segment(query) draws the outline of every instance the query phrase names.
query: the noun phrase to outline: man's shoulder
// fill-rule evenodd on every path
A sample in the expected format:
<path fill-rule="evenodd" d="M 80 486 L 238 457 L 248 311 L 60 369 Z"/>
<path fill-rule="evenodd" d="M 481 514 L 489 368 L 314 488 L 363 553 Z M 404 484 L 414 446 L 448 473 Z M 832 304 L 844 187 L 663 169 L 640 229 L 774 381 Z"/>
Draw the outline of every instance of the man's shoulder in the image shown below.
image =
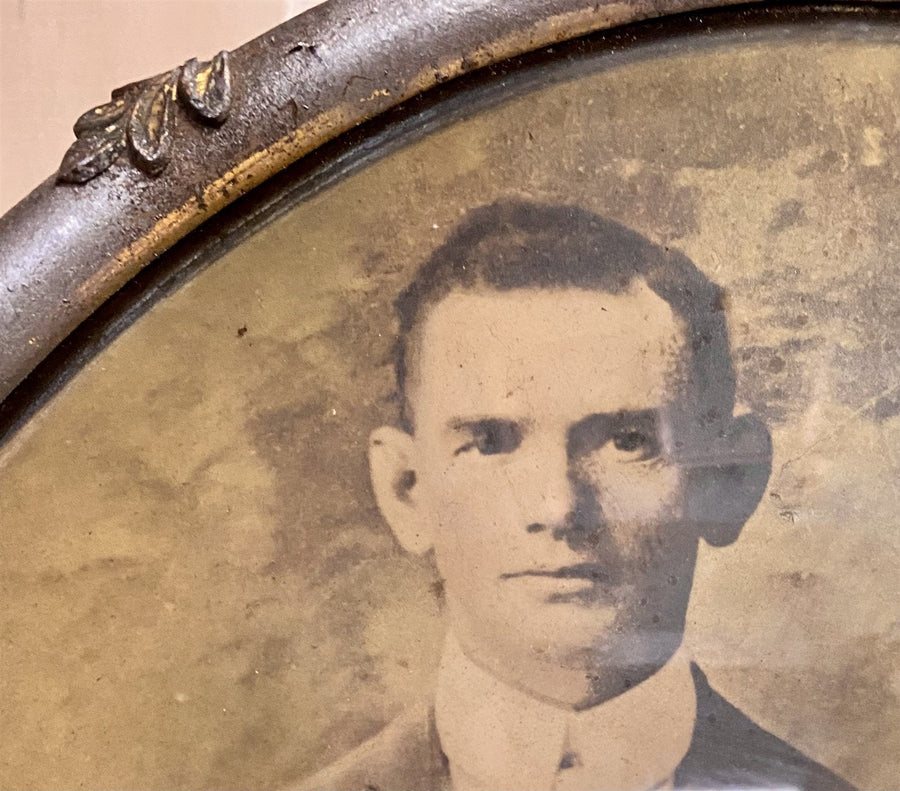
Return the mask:
<path fill-rule="evenodd" d="M 759 788 L 800 789 L 806 791 L 854 791 L 853 786 L 756 723 L 712 689 L 702 671 L 692 666 L 697 694 L 697 717 L 690 749 L 676 772 L 676 787 L 691 788 Z"/>
<path fill-rule="evenodd" d="M 437 791 L 449 790 L 449 771 L 437 738 L 432 707 L 424 705 L 410 709 L 397 717 L 381 731 L 342 758 L 294 786 L 298 791 Z"/>
<path fill-rule="evenodd" d="M 702 672 L 694 665 L 693 672 L 697 695 L 697 718 L 690 748 L 675 774 L 675 787 L 686 789 L 781 789 L 795 791 L 856 791 L 850 784 L 757 724 L 711 688 Z M 404 713 L 373 737 L 341 759 L 298 785 L 298 791 L 399 791 L 407 788 L 422 791 L 445 791 L 450 788 L 449 771 L 435 727 L 433 709 L 423 705 Z"/>

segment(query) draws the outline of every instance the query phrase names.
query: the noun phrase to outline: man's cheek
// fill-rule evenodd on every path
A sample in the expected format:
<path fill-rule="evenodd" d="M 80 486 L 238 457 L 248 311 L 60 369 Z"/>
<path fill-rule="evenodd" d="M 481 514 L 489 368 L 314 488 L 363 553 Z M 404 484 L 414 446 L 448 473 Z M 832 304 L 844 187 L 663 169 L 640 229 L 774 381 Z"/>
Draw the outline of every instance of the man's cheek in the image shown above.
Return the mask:
<path fill-rule="evenodd" d="M 439 571 L 454 595 L 467 597 L 468 593 L 481 588 L 488 580 L 492 583 L 497 579 L 500 572 L 496 566 L 498 557 L 497 549 L 492 544 L 489 536 L 455 525 L 440 528 L 435 538 L 435 558 Z"/>
<path fill-rule="evenodd" d="M 652 468 L 636 464 L 631 467 L 622 467 L 606 471 L 595 478 L 593 487 L 607 521 L 634 525 L 679 519 L 681 511 L 681 482 L 677 468 L 659 465 Z"/>
<path fill-rule="evenodd" d="M 432 499 L 444 520 L 464 519 L 485 525 L 497 522 L 503 514 L 511 515 L 514 506 L 509 489 L 495 474 L 451 467 L 446 469 L 444 474 L 434 480 L 431 486 Z"/>
<path fill-rule="evenodd" d="M 614 548 L 614 554 L 625 575 L 639 571 L 651 573 L 668 563 L 672 562 L 671 553 L 678 555 L 683 554 L 681 547 L 690 546 L 691 540 L 696 541 L 695 537 L 687 535 L 689 531 L 682 520 L 671 518 L 670 514 L 651 513 L 645 517 L 637 518 L 632 515 L 626 519 L 609 519 L 604 523 L 610 545 Z"/>

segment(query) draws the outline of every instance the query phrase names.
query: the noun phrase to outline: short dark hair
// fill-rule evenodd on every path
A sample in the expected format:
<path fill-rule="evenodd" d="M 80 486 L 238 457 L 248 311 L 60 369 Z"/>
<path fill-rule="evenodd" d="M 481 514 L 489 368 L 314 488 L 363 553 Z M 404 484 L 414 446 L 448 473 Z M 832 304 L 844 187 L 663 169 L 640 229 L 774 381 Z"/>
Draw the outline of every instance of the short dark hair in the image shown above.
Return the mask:
<path fill-rule="evenodd" d="M 507 199 L 473 209 L 428 258 L 395 302 L 399 328 L 395 359 L 401 425 L 411 433 L 415 425 L 406 394 L 412 333 L 423 320 L 427 310 L 455 291 L 578 288 L 616 294 L 626 291 L 636 278 L 642 278 L 686 324 L 691 359 L 690 396 L 697 401 L 697 417 L 706 424 L 732 416 L 735 394 L 735 378 L 724 311 L 724 291 L 711 281 L 682 253 L 658 245 L 625 226 L 578 207 Z"/>

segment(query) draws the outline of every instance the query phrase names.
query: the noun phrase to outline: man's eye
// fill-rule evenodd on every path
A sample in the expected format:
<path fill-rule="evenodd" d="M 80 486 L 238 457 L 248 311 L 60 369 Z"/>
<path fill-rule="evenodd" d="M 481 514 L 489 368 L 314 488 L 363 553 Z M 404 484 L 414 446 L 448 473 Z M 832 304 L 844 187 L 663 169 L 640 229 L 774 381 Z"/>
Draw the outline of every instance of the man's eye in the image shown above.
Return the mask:
<path fill-rule="evenodd" d="M 612 439 L 615 449 L 630 454 L 639 453 L 642 460 L 652 458 L 659 454 L 658 442 L 648 433 L 641 429 L 629 428 L 615 433 Z"/>
<path fill-rule="evenodd" d="M 648 439 L 644 433 L 638 430 L 628 430 L 617 433 L 613 438 L 614 444 L 617 450 L 632 452 L 642 448 L 647 444 Z"/>
<path fill-rule="evenodd" d="M 478 422 L 470 428 L 471 439 L 455 451 L 454 456 L 470 450 L 476 450 L 482 455 L 494 455 L 514 452 L 521 442 L 521 433 L 516 425 L 508 422 L 491 420 Z"/>

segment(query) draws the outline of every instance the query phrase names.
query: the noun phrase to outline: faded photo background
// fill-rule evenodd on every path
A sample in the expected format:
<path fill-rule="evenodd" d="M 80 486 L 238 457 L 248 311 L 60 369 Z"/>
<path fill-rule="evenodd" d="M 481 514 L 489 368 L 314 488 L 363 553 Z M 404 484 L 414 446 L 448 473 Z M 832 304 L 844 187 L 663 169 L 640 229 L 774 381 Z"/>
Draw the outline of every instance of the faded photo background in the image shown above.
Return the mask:
<path fill-rule="evenodd" d="M 741 410 L 759 413 L 774 435 L 774 470 L 763 502 L 734 547 L 700 550 L 687 643 L 715 686 L 756 721 L 863 788 L 890 790 L 900 783 L 900 279 L 900 35 L 856 26 L 792 33 L 774 30 L 654 44 L 608 54 L 401 146 L 291 209 L 153 308 L 92 362 L 0 452 L 0 663 L 0 787 L 267 788 L 288 782 L 333 761 L 428 693 L 443 631 L 439 580 L 429 560 L 405 557 L 382 522 L 369 489 L 366 447 L 369 430 L 394 418 L 391 302 L 418 264 L 469 208 L 509 195 L 582 205 L 686 253 L 726 291 Z"/>

